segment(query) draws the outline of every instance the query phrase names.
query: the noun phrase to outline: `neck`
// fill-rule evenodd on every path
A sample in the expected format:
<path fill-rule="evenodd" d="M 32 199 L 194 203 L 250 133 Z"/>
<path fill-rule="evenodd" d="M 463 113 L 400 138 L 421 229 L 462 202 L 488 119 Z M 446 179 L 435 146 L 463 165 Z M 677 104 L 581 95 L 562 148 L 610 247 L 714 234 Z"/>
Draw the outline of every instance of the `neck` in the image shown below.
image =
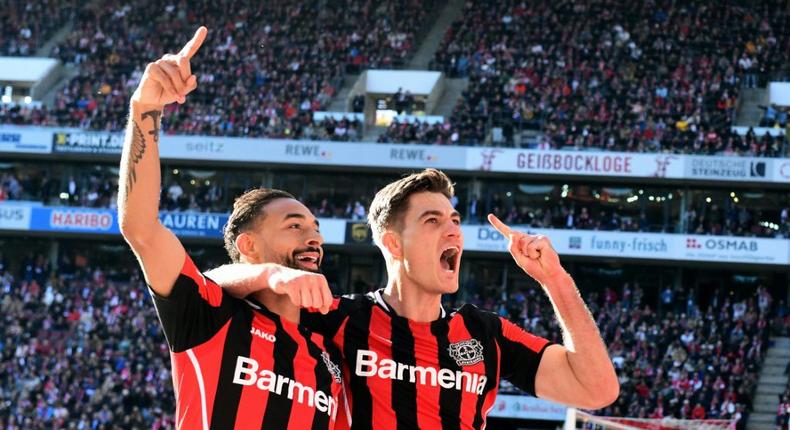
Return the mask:
<path fill-rule="evenodd" d="M 441 303 L 441 295 L 427 292 L 408 280 L 401 272 L 397 275 L 389 279 L 388 283 L 383 292 L 383 297 L 386 303 L 400 316 L 416 322 L 431 322 L 437 320 L 441 315 L 440 309 Z"/>
<path fill-rule="evenodd" d="M 282 318 L 298 325 L 300 321 L 300 312 L 299 308 L 292 304 L 288 296 L 286 295 L 279 295 L 267 290 L 262 290 L 253 294 L 253 297 L 262 304 L 270 311 L 278 315 Z"/>

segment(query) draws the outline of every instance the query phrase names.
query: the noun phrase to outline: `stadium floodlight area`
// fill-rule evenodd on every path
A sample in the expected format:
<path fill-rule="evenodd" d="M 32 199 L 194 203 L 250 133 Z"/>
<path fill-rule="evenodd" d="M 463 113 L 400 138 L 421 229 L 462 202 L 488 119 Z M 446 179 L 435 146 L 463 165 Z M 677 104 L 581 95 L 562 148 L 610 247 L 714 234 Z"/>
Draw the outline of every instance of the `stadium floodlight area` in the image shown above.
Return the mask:
<path fill-rule="evenodd" d="M 60 78 L 61 72 L 60 63 L 57 59 L 36 57 L 0 57 L 0 88 L 4 88 L 2 103 L 20 103 L 24 100 L 28 105 L 33 100 L 37 100 L 44 96 Z M 11 92 L 7 90 L 10 86 Z"/>

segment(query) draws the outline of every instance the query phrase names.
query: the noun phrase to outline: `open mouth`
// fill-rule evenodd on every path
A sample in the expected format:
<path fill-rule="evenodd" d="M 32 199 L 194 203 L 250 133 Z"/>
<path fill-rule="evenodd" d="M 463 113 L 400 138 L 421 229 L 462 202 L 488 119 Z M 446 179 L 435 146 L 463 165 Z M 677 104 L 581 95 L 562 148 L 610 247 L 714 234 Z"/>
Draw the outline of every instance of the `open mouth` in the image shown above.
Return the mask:
<path fill-rule="evenodd" d="M 460 249 L 455 246 L 451 246 L 453 247 L 448 247 L 443 250 L 440 256 L 440 265 L 445 272 L 454 273 L 458 266 L 458 261 L 460 254 Z"/>
<path fill-rule="evenodd" d="M 320 253 L 313 251 L 305 251 L 303 252 L 299 252 L 294 254 L 294 258 L 298 265 L 303 268 L 307 270 L 313 271 L 318 270 L 319 266 L 320 258 Z"/>

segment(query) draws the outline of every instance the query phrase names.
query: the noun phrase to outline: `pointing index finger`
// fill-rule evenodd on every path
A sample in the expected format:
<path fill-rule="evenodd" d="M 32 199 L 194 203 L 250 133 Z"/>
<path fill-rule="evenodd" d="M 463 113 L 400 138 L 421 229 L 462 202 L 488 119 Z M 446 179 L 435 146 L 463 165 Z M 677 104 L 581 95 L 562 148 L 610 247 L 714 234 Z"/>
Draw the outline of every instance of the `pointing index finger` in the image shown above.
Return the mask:
<path fill-rule="evenodd" d="M 193 37 L 182 49 L 179 53 L 180 55 L 184 55 L 187 59 L 191 59 L 199 49 L 204 41 L 206 37 L 207 33 L 207 28 L 204 26 L 199 27 Z"/>
<path fill-rule="evenodd" d="M 487 219 L 496 230 L 501 234 L 506 237 L 510 236 L 513 231 L 493 214 L 489 214 Z"/>

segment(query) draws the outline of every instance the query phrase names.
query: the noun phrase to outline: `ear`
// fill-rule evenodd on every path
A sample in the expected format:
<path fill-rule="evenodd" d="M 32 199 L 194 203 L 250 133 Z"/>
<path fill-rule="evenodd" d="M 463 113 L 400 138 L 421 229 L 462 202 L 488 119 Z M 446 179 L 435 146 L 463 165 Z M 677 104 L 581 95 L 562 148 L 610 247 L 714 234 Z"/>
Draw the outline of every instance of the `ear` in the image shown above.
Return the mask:
<path fill-rule="evenodd" d="M 248 233 L 244 232 L 239 234 L 236 238 L 235 242 L 236 246 L 240 253 L 240 257 L 245 259 L 248 261 L 259 261 L 259 250 L 257 245 L 253 237 Z"/>
<path fill-rule="evenodd" d="M 384 248 L 397 260 L 401 259 L 403 255 L 403 251 L 402 246 L 400 235 L 396 232 L 389 230 L 385 230 L 381 237 L 381 243 Z"/>

